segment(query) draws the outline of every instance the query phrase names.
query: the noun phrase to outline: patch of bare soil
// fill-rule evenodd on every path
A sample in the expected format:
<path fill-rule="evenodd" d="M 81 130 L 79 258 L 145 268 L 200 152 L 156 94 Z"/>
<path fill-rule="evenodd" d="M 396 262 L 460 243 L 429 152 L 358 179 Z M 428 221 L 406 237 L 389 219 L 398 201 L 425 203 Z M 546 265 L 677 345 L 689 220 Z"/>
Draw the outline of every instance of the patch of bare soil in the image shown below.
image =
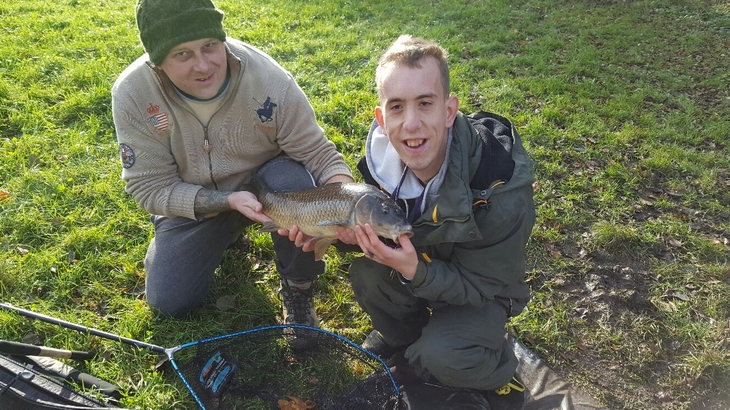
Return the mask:
<path fill-rule="evenodd" d="M 549 279 L 552 287 L 573 311 L 568 323 L 580 324 L 581 330 L 594 329 L 601 335 L 591 335 L 576 342 L 577 350 L 570 352 L 555 352 L 555 359 L 551 366 L 570 383 L 581 388 L 611 409 L 659 409 L 663 410 L 696 409 L 727 409 L 730 402 L 730 394 L 717 394 L 717 386 L 703 386 L 703 377 L 687 381 L 687 388 L 680 393 L 661 386 L 658 378 L 667 378 L 677 364 L 672 361 L 673 357 L 690 353 L 678 342 L 673 342 L 671 335 L 666 335 L 664 344 L 641 340 L 642 331 L 637 331 L 636 327 L 649 325 L 657 328 L 646 333 L 662 333 L 664 329 L 655 302 L 673 304 L 677 301 L 687 301 L 696 296 L 693 288 L 666 291 L 660 295 L 655 295 L 659 279 L 645 261 L 618 258 L 601 252 L 589 254 L 578 246 L 564 246 L 559 249 L 552 245 L 550 251 L 580 263 L 582 273 L 568 277 L 558 275 Z M 647 256 L 665 263 L 674 263 L 674 245 L 661 243 Z M 717 221 L 705 221 L 694 228 L 717 239 Z M 622 346 L 611 350 L 612 343 L 601 343 L 600 337 L 615 337 Z M 635 356 L 625 352 L 636 350 Z M 625 344 L 635 344 L 627 349 Z M 728 238 L 718 239 L 727 243 Z"/>

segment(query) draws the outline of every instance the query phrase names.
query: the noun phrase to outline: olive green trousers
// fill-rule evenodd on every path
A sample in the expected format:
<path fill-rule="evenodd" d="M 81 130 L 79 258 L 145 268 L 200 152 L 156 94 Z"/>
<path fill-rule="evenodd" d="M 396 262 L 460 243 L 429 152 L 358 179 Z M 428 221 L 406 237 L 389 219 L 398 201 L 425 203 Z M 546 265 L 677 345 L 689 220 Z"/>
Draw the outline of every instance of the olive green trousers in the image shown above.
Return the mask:
<path fill-rule="evenodd" d="M 358 303 L 371 318 L 373 327 L 380 332 L 387 343 L 393 346 L 409 346 L 404 353 L 407 360 L 419 372 L 429 373 L 440 382 L 448 386 L 481 390 L 494 390 L 507 384 L 516 372 L 517 360 L 506 338 L 505 325 L 509 319 L 506 308 L 500 302 L 491 300 L 480 307 L 468 305 L 448 305 L 431 309 L 427 301 L 416 297 L 391 269 L 363 257 L 354 260 L 349 270 L 351 283 Z"/>

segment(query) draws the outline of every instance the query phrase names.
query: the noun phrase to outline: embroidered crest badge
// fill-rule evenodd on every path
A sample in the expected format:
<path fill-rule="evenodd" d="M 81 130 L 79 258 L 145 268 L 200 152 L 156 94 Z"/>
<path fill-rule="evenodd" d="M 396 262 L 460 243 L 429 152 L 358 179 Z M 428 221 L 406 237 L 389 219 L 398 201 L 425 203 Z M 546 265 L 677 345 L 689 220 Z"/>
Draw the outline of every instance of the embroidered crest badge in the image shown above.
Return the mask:
<path fill-rule="evenodd" d="M 147 109 L 147 112 L 152 116 L 148 118 L 149 123 L 156 129 L 160 131 L 167 131 L 169 123 L 167 113 L 159 113 L 159 105 L 153 105 L 151 102 L 150 105 Z"/>
<path fill-rule="evenodd" d="M 135 162 L 135 155 L 131 147 L 126 144 L 119 144 L 119 152 L 123 168 L 127 169 L 132 167 Z"/>
<path fill-rule="evenodd" d="M 271 120 L 272 122 L 274 109 L 277 107 L 277 104 L 271 102 L 271 98 L 268 96 L 263 104 L 259 103 L 258 100 L 253 99 L 262 106 L 258 109 L 256 111 L 259 118 L 262 123 L 265 123 Z"/>

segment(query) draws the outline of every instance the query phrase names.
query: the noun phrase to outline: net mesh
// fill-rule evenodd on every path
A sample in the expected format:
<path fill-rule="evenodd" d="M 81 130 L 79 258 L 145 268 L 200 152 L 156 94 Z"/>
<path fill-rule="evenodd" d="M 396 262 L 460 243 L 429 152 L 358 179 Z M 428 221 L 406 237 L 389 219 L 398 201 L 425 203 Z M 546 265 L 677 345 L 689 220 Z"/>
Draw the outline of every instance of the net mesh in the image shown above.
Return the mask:
<path fill-rule="evenodd" d="M 261 328 L 195 342 L 182 347 L 175 355 L 173 361 L 179 374 L 202 407 L 206 409 L 280 409 L 284 410 L 399 409 L 399 392 L 385 363 L 357 345 L 333 333 L 310 327 L 294 325 L 280 325 Z"/>

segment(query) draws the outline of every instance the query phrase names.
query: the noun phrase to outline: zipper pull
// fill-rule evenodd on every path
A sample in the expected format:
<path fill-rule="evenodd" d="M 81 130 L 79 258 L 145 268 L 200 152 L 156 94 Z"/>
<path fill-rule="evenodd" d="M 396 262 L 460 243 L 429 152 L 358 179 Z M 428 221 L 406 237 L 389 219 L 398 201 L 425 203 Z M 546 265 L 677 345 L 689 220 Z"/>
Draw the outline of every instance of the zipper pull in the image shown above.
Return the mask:
<path fill-rule="evenodd" d="M 212 146 L 209 141 L 208 136 L 208 130 L 207 126 L 202 128 L 204 128 L 204 141 L 203 148 L 207 154 L 211 154 L 210 153 L 212 149 Z"/>

